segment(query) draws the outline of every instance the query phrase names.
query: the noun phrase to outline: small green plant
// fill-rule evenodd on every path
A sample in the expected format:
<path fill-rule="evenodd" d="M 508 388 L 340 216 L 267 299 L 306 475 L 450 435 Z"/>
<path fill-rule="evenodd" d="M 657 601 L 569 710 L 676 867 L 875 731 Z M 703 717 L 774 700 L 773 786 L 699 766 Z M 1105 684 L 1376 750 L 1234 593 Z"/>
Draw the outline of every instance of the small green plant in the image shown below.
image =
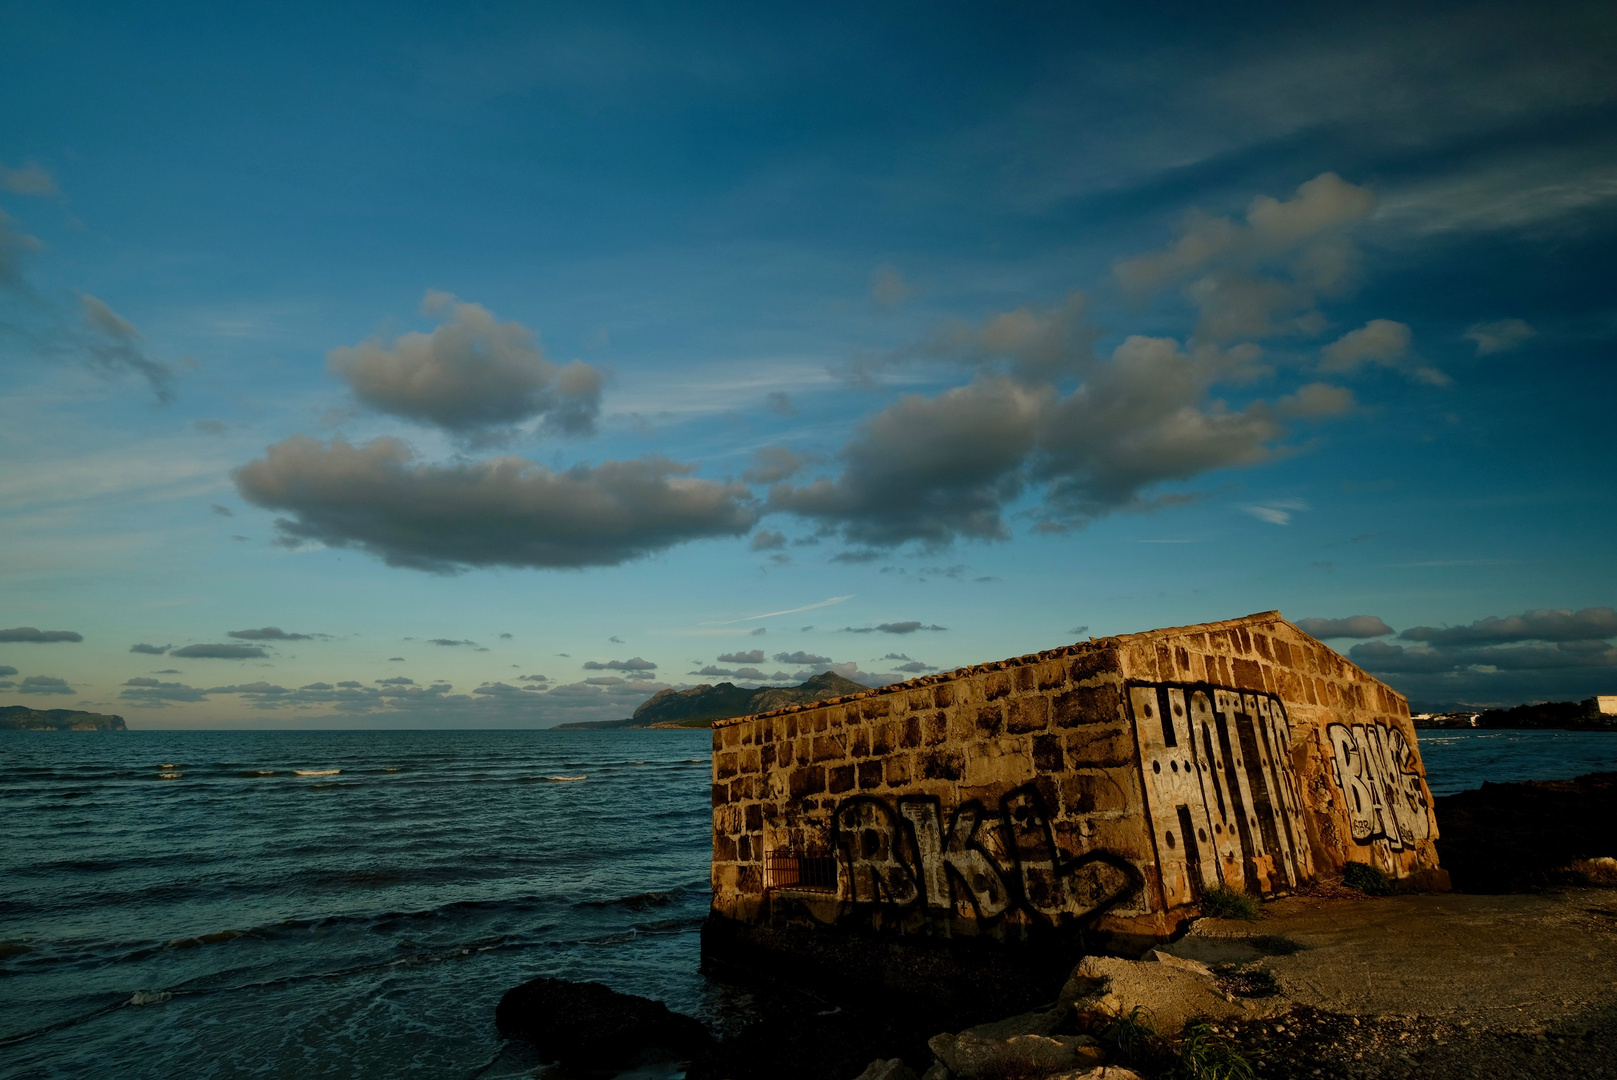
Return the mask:
<path fill-rule="evenodd" d="M 1142 1006 L 1135 1006 L 1128 1014 L 1115 1016 L 1097 1034 L 1099 1041 L 1128 1064 L 1139 1064 L 1155 1050 L 1160 1041 L 1151 1012 Z"/>
<path fill-rule="evenodd" d="M 1368 895 L 1379 896 L 1389 895 L 1392 891 L 1392 885 L 1388 878 L 1377 868 L 1366 863 L 1349 862 L 1344 865 L 1342 879 L 1344 885 L 1357 889 Z"/>
<path fill-rule="evenodd" d="M 1203 914 L 1207 916 L 1238 919 L 1251 921 L 1259 918 L 1260 911 L 1257 899 L 1247 894 L 1224 885 L 1220 885 L 1204 893 L 1201 900 Z"/>
<path fill-rule="evenodd" d="M 1227 1042 L 1215 1034 L 1206 1020 L 1200 1020 L 1186 1025 L 1180 1042 L 1178 1056 L 1169 1074 L 1175 1080 L 1255 1080 L 1253 1065 Z"/>

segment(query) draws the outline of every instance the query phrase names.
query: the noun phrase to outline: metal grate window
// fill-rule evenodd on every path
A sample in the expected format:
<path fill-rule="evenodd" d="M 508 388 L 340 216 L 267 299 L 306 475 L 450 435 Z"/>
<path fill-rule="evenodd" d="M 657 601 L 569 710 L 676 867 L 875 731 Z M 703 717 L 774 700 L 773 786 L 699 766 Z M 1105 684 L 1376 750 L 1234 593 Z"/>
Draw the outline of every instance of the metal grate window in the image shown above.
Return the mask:
<path fill-rule="evenodd" d="M 837 860 L 832 856 L 806 856 L 788 851 L 770 851 L 765 858 L 765 889 L 788 889 L 832 893 L 838 892 Z"/>

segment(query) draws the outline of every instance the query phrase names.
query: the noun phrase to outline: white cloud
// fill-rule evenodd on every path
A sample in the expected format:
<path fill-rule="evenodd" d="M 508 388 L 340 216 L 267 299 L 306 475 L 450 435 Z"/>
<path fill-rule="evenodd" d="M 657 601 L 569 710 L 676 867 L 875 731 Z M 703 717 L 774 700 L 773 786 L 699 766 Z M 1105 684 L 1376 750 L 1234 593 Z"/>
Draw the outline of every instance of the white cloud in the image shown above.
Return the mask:
<path fill-rule="evenodd" d="M 529 329 L 515 322 L 500 323 L 488 309 L 441 292 L 428 292 L 422 310 L 446 320 L 431 333 L 408 332 L 389 343 L 374 341 L 329 352 L 328 370 L 346 380 L 360 401 L 382 412 L 430 423 L 462 436 L 492 438 L 516 424 L 539 417 L 547 430 L 570 434 L 593 432 L 603 383 L 599 371 L 576 360 L 563 368 L 547 361 Z"/>
<path fill-rule="evenodd" d="M 845 465 L 837 480 L 820 479 L 802 486 L 782 482 L 769 489 L 770 508 L 836 524 L 857 544 L 891 545 L 914 539 L 940 545 L 959 535 L 982 540 L 1008 537 L 999 509 L 1022 486 L 1016 472 L 1033 447 L 1040 414 L 1047 410 L 1051 393 L 1001 378 L 989 378 L 928 398 L 911 394 L 862 424 L 860 433 L 840 452 Z"/>
<path fill-rule="evenodd" d="M 1284 396 L 1277 402 L 1276 411 L 1280 416 L 1304 418 L 1340 415 L 1352 410 L 1356 404 L 1353 393 L 1348 389 L 1324 383 L 1311 383 L 1299 388 L 1294 394 Z"/>
<path fill-rule="evenodd" d="M 1186 353 L 1172 339 L 1132 336 L 1117 347 L 1108 363 L 1052 410 L 1041 436 L 1035 474 L 1048 483 L 1045 528 L 1071 527 L 1120 509 L 1146 509 L 1157 503 L 1146 493 L 1161 482 L 1184 480 L 1222 468 L 1254 464 L 1273 456 L 1273 444 L 1285 433 L 1270 406 L 1260 401 L 1237 410 L 1208 395 L 1211 385 L 1229 371 L 1230 355 L 1206 348 Z"/>
<path fill-rule="evenodd" d="M 1430 366 L 1422 364 L 1411 353 L 1412 330 L 1405 324 L 1387 319 L 1374 319 L 1357 329 L 1350 331 L 1321 350 L 1320 370 L 1327 373 L 1352 374 L 1367 366 L 1379 367 L 1400 372 L 1417 381 L 1436 386 L 1448 385 L 1451 381 L 1446 374 Z"/>
<path fill-rule="evenodd" d="M 1275 500 L 1264 503 L 1241 506 L 1243 511 L 1263 521 L 1280 526 L 1289 525 L 1294 513 L 1309 509 L 1308 504 L 1301 500 Z"/>
<path fill-rule="evenodd" d="M 1186 219 L 1178 240 L 1164 251 L 1118 261 L 1113 271 L 1124 290 L 1143 296 L 1184 281 L 1184 294 L 1199 311 L 1198 336 L 1211 340 L 1318 334 L 1325 322 L 1314 306 L 1319 296 L 1343 288 L 1356 263 L 1356 250 L 1346 237 L 1346 229 L 1369 216 L 1376 202 L 1371 192 L 1327 171 L 1299 185 L 1290 201 L 1259 194 L 1249 205 L 1244 223 L 1195 212 Z"/>
<path fill-rule="evenodd" d="M 1049 381 L 1082 373 L 1094 362 L 1093 345 L 1102 332 L 1088 321 L 1088 300 L 1081 292 L 1071 292 L 1059 303 L 1044 308 L 1026 305 L 993 314 L 979 322 L 951 320 L 914 345 L 855 361 L 847 371 L 854 383 L 871 384 L 879 371 L 921 359 L 937 358 L 952 361 L 986 375 L 1008 373 L 1028 381 Z"/>
<path fill-rule="evenodd" d="M 33 196 L 52 196 L 60 193 L 55 180 L 49 172 L 35 162 L 29 161 L 17 168 L 10 168 L 0 162 L 0 188 L 14 194 Z"/>
<path fill-rule="evenodd" d="M 1474 343 L 1478 355 L 1487 355 L 1512 350 L 1536 334 L 1535 330 L 1522 319 L 1509 319 L 1500 321 L 1472 324 L 1461 337 Z"/>
<path fill-rule="evenodd" d="M 1151 489 L 1218 469 L 1253 464 L 1272 458 L 1285 431 L 1280 418 L 1335 415 L 1353 406 L 1351 392 L 1324 384 L 1312 384 L 1274 404 L 1258 400 L 1237 409 L 1210 394 L 1213 384 L 1259 374 L 1255 345 L 1224 350 L 1205 343 L 1187 352 L 1173 339 L 1130 336 L 1105 360 L 1085 364 L 1083 381 L 1064 397 L 1055 383 L 1005 374 L 987 375 L 933 397 L 909 395 L 867 421 L 840 453 L 840 475 L 772 486 L 767 509 L 813 518 L 860 548 L 834 557 L 842 561 L 870 560 L 882 549 L 913 541 L 935 548 L 959 538 L 997 541 L 1010 535 L 1002 510 L 1032 485 L 1044 487 L 1035 529 L 1060 532 L 1119 510 L 1147 510 L 1189 498 Z"/>
<path fill-rule="evenodd" d="M 1578 216 L 1617 201 L 1617 164 L 1590 155 L 1584 147 L 1576 147 L 1566 153 L 1518 155 L 1488 167 L 1466 169 L 1389 192 L 1376 218 L 1391 227 L 1421 234 L 1554 228 L 1576 222 Z"/>

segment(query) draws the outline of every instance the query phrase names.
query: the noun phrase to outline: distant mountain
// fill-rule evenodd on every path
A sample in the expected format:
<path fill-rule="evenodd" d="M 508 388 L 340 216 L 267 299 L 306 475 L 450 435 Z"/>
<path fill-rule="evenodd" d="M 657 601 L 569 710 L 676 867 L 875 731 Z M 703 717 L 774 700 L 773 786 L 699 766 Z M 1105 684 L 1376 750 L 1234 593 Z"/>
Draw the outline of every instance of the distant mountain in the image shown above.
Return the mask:
<path fill-rule="evenodd" d="M 37 710 L 22 706 L 0 706 L 0 730 L 99 730 L 122 731 L 127 730 L 124 720 L 119 716 L 64 709 Z"/>
<path fill-rule="evenodd" d="M 730 715 L 745 715 L 770 711 L 792 704 L 809 704 L 830 698 L 865 692 L 871 688 L 842 677 L 829 670 L 795 687 L 783 688 L 760 688 L 749 703 L 749 707 L 744 712 Z"/>
<path fill-rule="evenodd" d="M 738 687 L 731 683 L 705 684 L 685 690 L 666 689 L 657 693 L 640 706 L 630 719 L 557 725 L 562 729 L 671 728 L 704 728 L 719 720 L 773 710 L 791 704 L 807 704 L 822 700 L 867 691 L 867 687 L 827 671 L 793 687 L 775 688 L 766 687 L 752 688 Z"/>
<path fill-rule="evenodd" d="M 714 685 L 702 685 L 686 690 L 667 689 L 658 692 L 635 710 L 632 718 L 636 727 L 649 727 L 655 724 L 685 727 L 708 727 L 713 720 L 748 714 L 750 702 L 761 690 L 738 687 L 728 681 Z"/>

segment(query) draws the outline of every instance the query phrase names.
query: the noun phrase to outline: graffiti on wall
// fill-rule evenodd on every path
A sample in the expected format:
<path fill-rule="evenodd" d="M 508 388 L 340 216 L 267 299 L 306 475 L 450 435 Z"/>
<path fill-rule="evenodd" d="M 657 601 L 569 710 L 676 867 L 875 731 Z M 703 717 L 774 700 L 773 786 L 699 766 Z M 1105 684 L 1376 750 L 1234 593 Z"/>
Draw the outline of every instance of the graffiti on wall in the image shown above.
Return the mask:
<path fill-rule="evenodd" d="M 1351 835 L 1362 846 L 1383 838 L 1392 851 L 1401 851 L 1430 837 L 1429 795 L 1422 776 L 1414 767 L 1414 754 L 1401 730 L 1382 723 L 1349 726 L 1333 722 L 1326 729 L 1332 748 L 1332 772 L 1346 799 Z"/>
<path fill-rule="evenodd" d="M 1100 851 L 1069 857 L 1057 846 L 1046 807 L 1037 789 L 1028 784 L 1005 794 L 995 815 L 976 799 L 957 806 L 945 823 L 941 801 L 932 796 L 907 796 L 892 800 L 860 795 L 842 801 L 833 816 L 832 841 L 848 877 L 843 899 L 856 906 L 887 906 L 903 909 L 953 910 L 958 916 L 983 922 L 994 922 L 1016 909 L 1046 923 L 1095 916 L 1138 889 L 1139 871 L 1124 859 Z"/>
<path fill-rule="evenodd" d="M 1291 729 L 1283 704 L 1276 696 L 1199 684 L 1130 684 L 1128 688 L 1150 821 L 1156 845 L 1165 908 L 1188 903 L 1221 884 L 1245 891 L 1266 893 L 1310 879 L 1315 871 L 1303 821 L 1301 791 L 1291 757 Z"/>

